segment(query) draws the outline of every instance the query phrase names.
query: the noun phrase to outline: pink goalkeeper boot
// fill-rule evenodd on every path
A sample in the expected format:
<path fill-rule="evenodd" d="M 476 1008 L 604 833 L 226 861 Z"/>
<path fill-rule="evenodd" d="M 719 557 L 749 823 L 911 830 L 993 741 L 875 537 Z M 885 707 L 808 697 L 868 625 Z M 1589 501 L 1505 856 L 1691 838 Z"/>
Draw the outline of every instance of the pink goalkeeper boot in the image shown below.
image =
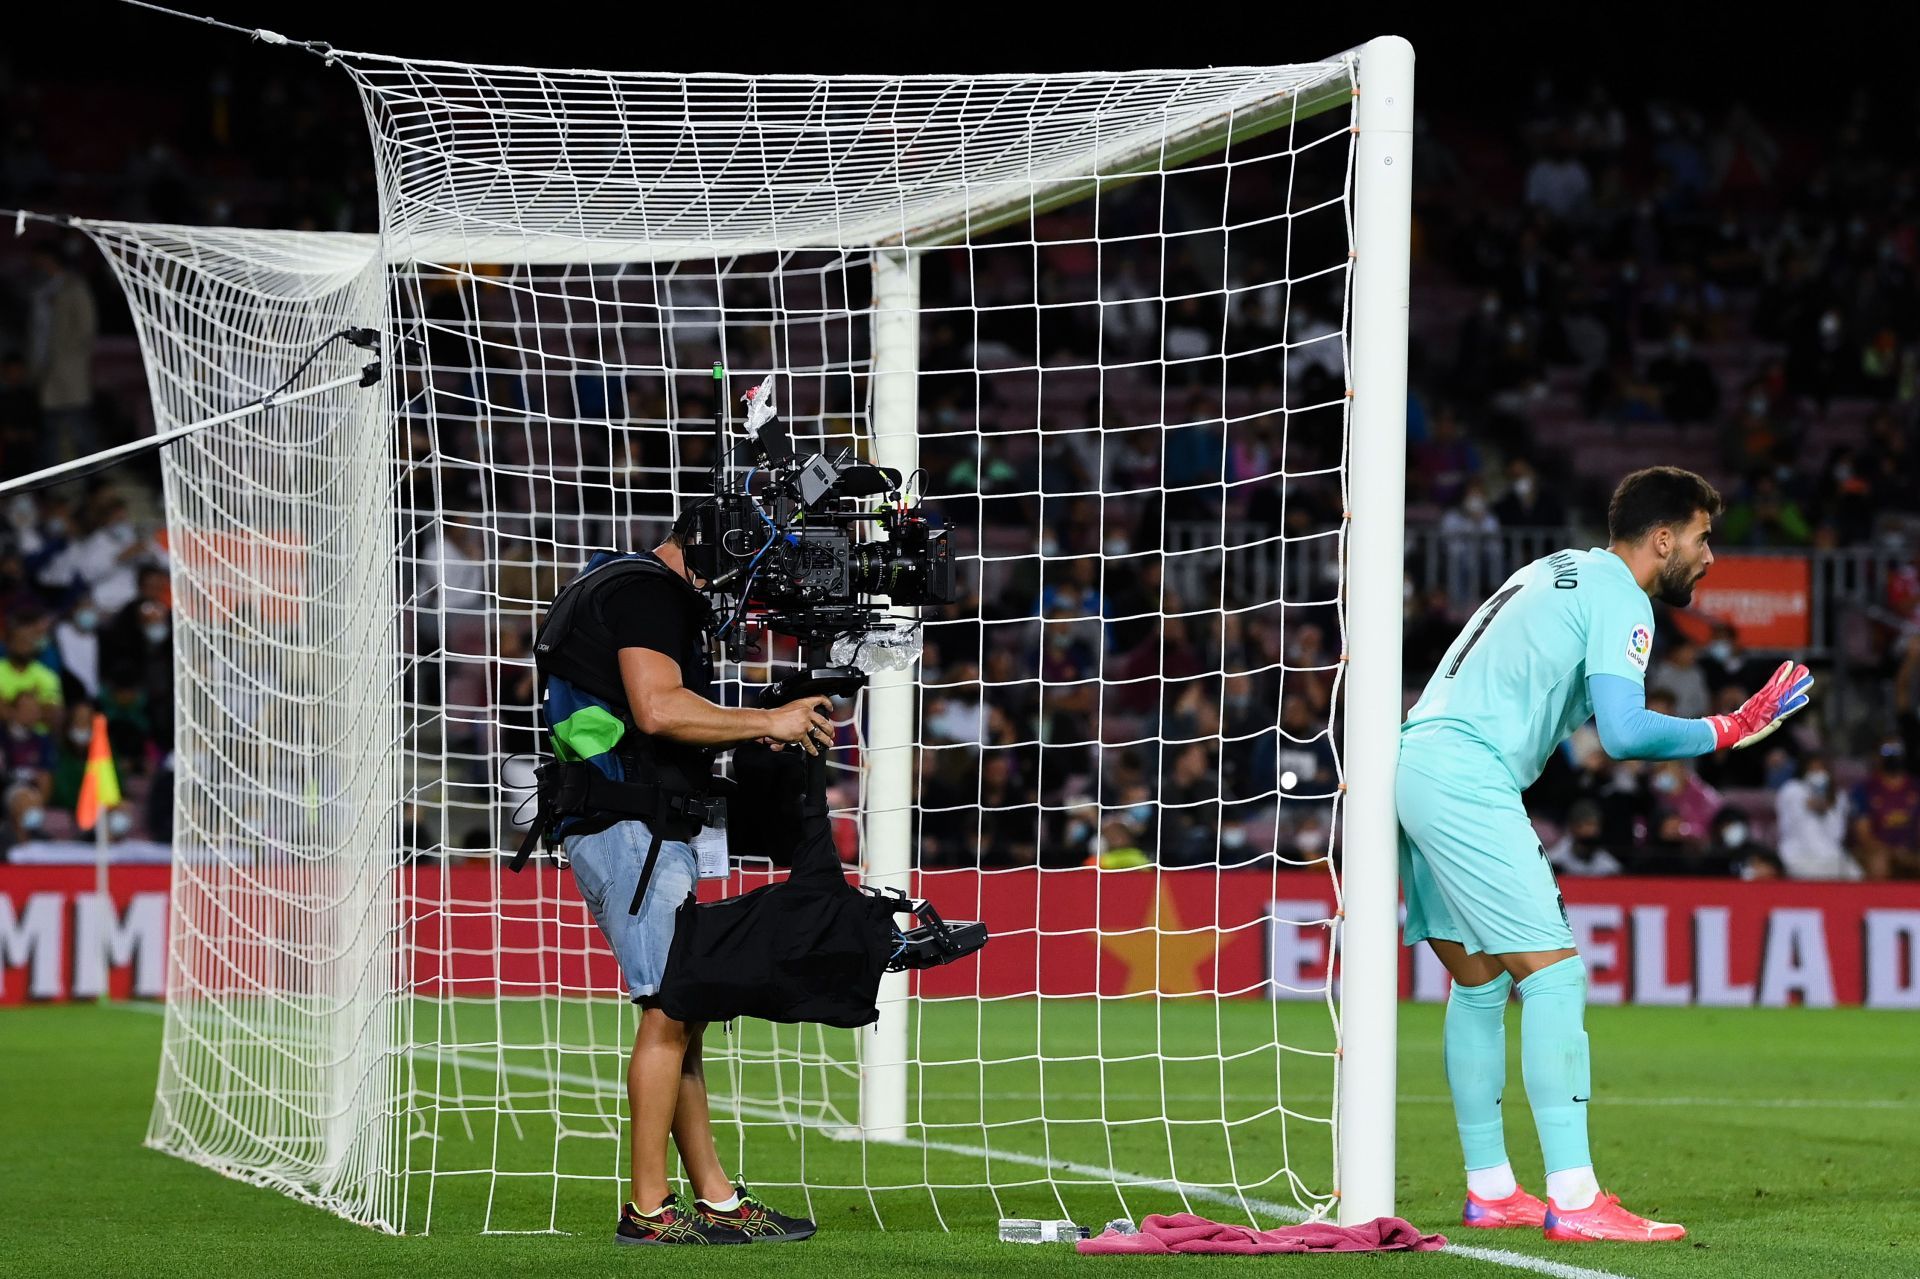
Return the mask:
<path fill-rule="evenodd" d="M 1576 1210 L 1561 1209 L 1549 1200 L 1544 1223 L 1544 1239 L 1560 1242 L 1612 1241 L 1657 1242 L 1683 1239 L 1687 1232 L 1680 1224 L 1655 1222 L 1638 1216 L 1620 1207 L 1618 1197 L 1602 1191 L 1587 1208 Z"/>
<path fill-rule="evenodd" d="M 1463 1226 L 1474 1228 L 1540 1228 L 1545 1222 L 1547 1205 L 1518 1186 L 1513 1193 L 1501 1199 L 1482 1198 L 1469 1190 L 1462 1210 L 1461 1221 Z"/>

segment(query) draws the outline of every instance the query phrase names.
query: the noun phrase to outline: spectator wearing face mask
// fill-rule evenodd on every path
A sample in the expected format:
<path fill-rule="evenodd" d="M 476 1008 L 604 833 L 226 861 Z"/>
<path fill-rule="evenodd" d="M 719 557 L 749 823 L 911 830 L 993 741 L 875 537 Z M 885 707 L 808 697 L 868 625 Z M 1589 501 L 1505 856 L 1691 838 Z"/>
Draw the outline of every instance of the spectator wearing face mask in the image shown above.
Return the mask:
<path fill-rule="evenodd" d="M 1781 877 L 1781 869 L 1776 851 L 1754 839 L 1749 817 L 1739 809 L 1727 807 L 1714 815 L 1709 845 L 1697 863 L 1698 869 L 1681 872 L 1714 875 L 1733 875 L 1745 879 L 1768 879 Z"/>
<path fill-rule="evenodd" d="M 52 776 L 51 807 L 69 813 L 75 810 L 85 775 L 91 743 L 92 722 L 97 706 L 92 702 L 81 700 L 69 704 L 59 731 L 54 735 L 55 759 Z"/>
<path fill-rule="evenodd" d="M 1221 826 L 1219 836 L 1219 860 L 1221 865 L 1230 867 L 1246 865 L 1266 855 L 1267 850 L 1251 847 L 1247 826 L 1229 821 Z"/>
<path fill-rule="evenodd" d="M 150 541 L 134 523 L 125 499 L 113 494 L 97 500 L 92 530 L 47 564 L 40 578 L 49 589 L 88 591 L 103 613 L 115 613 L 140 596 L 137 574 L 138 563 L 154 554 Z"/>
<path fill-rule="evenodd" d="M 1920 878 L 1920 784 L 1907 769 L 1904 743 L 1895 735 L 1881 741 L 1877 770 L 1853 791 L 1853 841 L 1866 876 L 1871 879 Z"/>
<path fill-rule="evenodd" d="M 1331 837 L 1328 812 L 1323 808 L 1317 806 L 1298 813 L 1289 840 L 1290 849 L 1282 854 L 1283 864 L 1298 867 L 1313 867 L 1324 863 L 1330 852 Z"/>
<path fill-rule="evenodd" d="M 1681 326 L 1671 336 L 1667 351 L 1649 365 L 1648 378 L 1658 390 L 1663 414 L 1671 423 L 1686 424 L 1708 421 L 1717 414 L 1720 398 L 1720 388 L 1710 365 L 1694 351 L 1691 334 Z"/>
<path fill-rule="evenodd" d="M 11 531 L 13 544 L 20 557 L 20 570 L 23 577 L 36 580 L 46 565 L 68 547 L 73 534 L 71 501 L 60 489 L 17 494 L 6 506 L 6 519 Z"/>
<path fill-rule="evenodd" d="M 6 841 L 9 846 L 35 837 L 43 825 L 45 811 L 51 797 L 56 755 L 53 739 L 43 723 L 43 705 L 32 692 L 22 692 L 6 708 L 4 810 L 7 826 Z"/>
<path fill-rule="evenodd" d="M 1788 383 L 1794 394 L 1812 397 L 1823 410 L 1835 396 L 1849 392 L 1856 374 L 1847 337 L 1844 318 L 1838 309 L 1830 307 L 1810 322 L 1804 324 L 1791 337 L 1787 365 Z"/>
<path fill-rule="evenodd" d="M 1657 818 L 1672 815 L 1680 819 L 1683 837 L 1703 844 L 1713 816 L 1723 805 L 1722 797 L 1691 768 L 1690 761 L 1672 760 L 1653 764 L 1649 771 L 1649 786 L 1655 798 Z"/>
<path fill-rule="evenodd" d="M 1456 608 L 1465 609 L 1497 585 L 1504 574 L 1504 556 L 1499 538 L 1500 522 L 1491 509 L 1480 481 L 1476 478 L 1467 484 L 1459 506 L 1446 512 L 1439 525 L 1443 548 L 1447 588 Z"/>
<path fill-rule="evenodd" d="M 1604 846 L 1602 813 L 1599 805 L 1590 800 L 1579 800 L 1570 809 L 1565 833 L 1544 853 L 1557 874 L 1576 876 L 1613 876 L 1623 873 L 1623 863 Z"/>
<path fill-rule="evenodd" d="M 1040 855 L 1041 864 L 1058 867 L 1094 865 L 1099 808 L 1084 792 L 1062 796 L 1066 811 L 1047 814 L 1043 820 Z M 856 837 L 850 856 L 843 855 L 843 861 L 859 862 L 858 841 Z M 853 808 L 859 803 L 856 786 L 848 805 Z"/>
<path fill-rule="evenodd" d="M 53 635 L 62 670 L 64 699 L 70 703 L 97 697 L 99 689 L 100 640 L 99 635 L 100 612 L 90 598 L 83 596 L 54 629 Z"/>
<path fill-rule="evenodd" d="M 173 700 L 172 621 L 170 610 L 154 596 L 166 582 L 163 574 L 156 579 L 144 574 L 141 596 L 121 610 L 101 639 L 100 678 L 111 719 L 115 706 L 128 707 L 137 701 L 149 727 L 154 743 L 162 753 L 173 748 L 172 704 Z"/>
<path fill-rule="evenodd" d="M 1508 490 L 1492 508 L 1500 526 L 1508 528 L 1530 528 L 1559 527 L 1566 523 L 1565 507 L 1558 494 L 1542 486 L 1535 468 L 1525 457 L 1515 457 L 1507 467 Z"/>
<path fill-rule="evenodd" d="M 1838 539 L 1844 544 L 1855 544 L 1869 539 L 1883 503 L 1872 482 L 1872 477 L 1860 464 L 1858 456 L 1851 447 L 1841 446 L 1833 449 L 1819 492 L 1819 504 L 1834 525 Z"/>
<path fill-rule="evenodd" d="M 1730 622 L 1716 622 L 1713 627 L 1712 637 L 1700 657 L 1699 665 L 1711 693 L 1717 696 L 1724 689 L 1730 686 L 1737 686 L 1743 690 L 1741 701 L 1745 699 L 1745 688 L 1754 681 L 1747 669 L 1751 663 L 1739 641 L 1737 630 Z"/>
<path fill-rule="evenodd" d="M 1152 859 L 1142 846 L 1143 840 L 1139 829 L 1117 814 L 1106 820 L 1089 862 L 1105 869 L 1129 869 L 1152 864 Z"/>
<path fill-rule="evenodd" d="M 1804 762 L 1797 775 L 1783 782 L 1776 794 L 1780 860 L 1789 878 L 1860 880 L 1863 872 L 1845 848 L 1851 806 L 1846 795 L 1836 793 L 1826 759 L 1813 755 Z"/>

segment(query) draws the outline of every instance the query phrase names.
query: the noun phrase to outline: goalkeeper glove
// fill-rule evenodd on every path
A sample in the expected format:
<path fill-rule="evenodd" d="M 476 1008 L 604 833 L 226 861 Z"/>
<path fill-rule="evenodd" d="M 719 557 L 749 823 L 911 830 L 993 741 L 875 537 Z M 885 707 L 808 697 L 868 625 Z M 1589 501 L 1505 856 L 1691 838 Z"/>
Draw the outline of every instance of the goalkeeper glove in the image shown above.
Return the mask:
<path fill-rule="evenodd" d="M 1765 685 L 1732 714 L 1709 716 L 1706 720 L 1715 732 L 1715 749 L 1744 748 L 1759 742 L 1777 730 L 1786 717 L 1808 704 L 1813 678 L 1805 666 L 1790 660 L 1782 663 Z"/>

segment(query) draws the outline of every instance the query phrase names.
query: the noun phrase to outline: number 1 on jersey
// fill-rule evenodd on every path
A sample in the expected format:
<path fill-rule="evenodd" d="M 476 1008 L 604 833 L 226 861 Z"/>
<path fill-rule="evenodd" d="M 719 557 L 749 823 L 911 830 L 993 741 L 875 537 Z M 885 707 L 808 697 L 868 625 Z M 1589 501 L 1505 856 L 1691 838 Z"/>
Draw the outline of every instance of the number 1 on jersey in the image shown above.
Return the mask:
<path fill-rule="evenodd" d="M 1464 646 L 1449 667 L 1445 678 L 1451 679 L 1456 676 L 1464 660 L 1483 635 L 1497 614 L 1523 587 L 1517 585 L 1509 587 L 1487 601 L 1481 610 L 1480 619 Z"/>

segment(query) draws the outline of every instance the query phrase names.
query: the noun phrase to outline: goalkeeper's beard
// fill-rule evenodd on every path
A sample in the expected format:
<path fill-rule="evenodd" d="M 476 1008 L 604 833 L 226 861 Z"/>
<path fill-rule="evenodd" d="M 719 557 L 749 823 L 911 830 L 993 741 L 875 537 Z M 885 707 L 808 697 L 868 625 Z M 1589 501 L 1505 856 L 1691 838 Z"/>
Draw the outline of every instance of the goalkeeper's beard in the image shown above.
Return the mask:
<path fill-rule="evenodd" d="M 1684 563 L 1671 560 L 1660 570 L 1655 598 L 1672 607 L 1687 607 L 1691 603 L 1694 586 L 1701 575 L 1695 563 Z"/>

